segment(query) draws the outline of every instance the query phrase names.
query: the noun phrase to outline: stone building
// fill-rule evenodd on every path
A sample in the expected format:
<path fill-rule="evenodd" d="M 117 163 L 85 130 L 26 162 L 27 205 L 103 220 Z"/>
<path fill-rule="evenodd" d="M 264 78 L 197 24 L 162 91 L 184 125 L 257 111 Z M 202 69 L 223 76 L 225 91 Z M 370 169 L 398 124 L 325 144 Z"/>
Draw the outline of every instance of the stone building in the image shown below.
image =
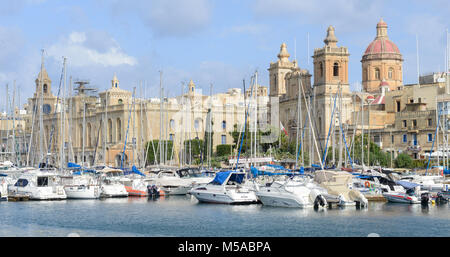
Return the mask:
<path fill-rule="evenodd" d="M 244 95 L 239 88 L 231 88 L 227 92 L 215 94 L 210 96 L 202 94 L 201 90 L 197 90 L 192 80 L 187 86 L 188 90 L 182 95 L 172 98 L 164 97 L 162 104 L 159 98 L 144 99 L 129 91 L 122 89 L 115 73 L 109 89 L 98 94 L 91 93 L 87 82 L 80 81 L 76 82 L 75 95 L 63 100 L 54 96 L 51 91 L 51 83 L 44 66 L 36 81 L 36 92 L 33 97 L 28 100 L 27 131 L 33 138 L 32 160 L 30 164 L 36 165 L 44 160 L 59 167 L 61 154 L 65 156 L 64 162 L 83 163 L 88 166 L 103 164 L 119 167 L 128 167 L 132 165 L 144 165 L 146 142 L 159 139 L 173 141 L 173 151 L 167 153 L 163 159 L 155 158 L 159 162 L 167 164 L 187 163 L 186 151 L 183 142 L 187 140 L 198 139 L 204 139 L 205 133 L 211 127 L 213 132 L 212 145 L 213 152 L 218 144 L 233 144 L 233 139 L 230 134 L 235 124 L 241 129 L 244 119 Z M 265 115 L 267 104 L 267 87 L 253 85 L 258 95 L 258 117 Z M 33 108 L 43 101 L 42 120 L 40 116 L 40 108 Z M 65 153 L 61 152 L 62 145 Z"/>
<path fill-rule="evenodd" d="M 270 96 L 279 97 L 279 119 L 288 132 L 291 141 L 297 138 L 297 122 L 300 109 L 305 129 L 303 143 L 305 151 L 309 152 L 314 163 L 319 163 L 317 151 L 322 156 L 326 146 L 335 148 L 346 143 L 349 148 L 354 134 L 370 134 L 371 139 L 394 158 L 400 153 L 406 153 L 416 159 L 425 158 L 430 153 L 435 135 L 438 114 L 435 109 L 440 106 L 440 127 L 445 124 L 450 110 L 450 85 L 446 73 L 421 76 L 418 84 L 403 85 L 403 57 L 395 43 L 388 38 L 387 23 L 381 19 L 376 26 L 376 37 L 368 46 L 362 56 L 362 92 L 350 91 L 348 80 L 348 58 L 350 54 L 347 48 L 338 46 L 334 28 L 329 25 L 323 47 L 314 49 L 313 61 L 314 65 L 312 87 L 310 71 L 300 69 L 296 60 L 291 62 L 287 50 L 287 46 L 283 43 L 276 63 L 270 63 Z M 436 144 L 433 150 L 441 149 L 447 141 L 445 134 L 441 133 L 436 137 Z M 307 111 L 304 98 L 308 104 L 311 115 L 313 132 L 310 128 L 311 123 L 305 126 Z M 305 92 L 305 98 L 300 97 L 300 106 L 298 100 L 298 92 Z M 312 136 L 318 140 L 318 147 L 313 145 Z M 333 99 L 337 96 L 336 105 Z M 344 155 L 341 160 L 348 159 Z M 342 125 L 342 133 L 339 119 Z M 342 155 L 346 154 L 344 149 Z"/>

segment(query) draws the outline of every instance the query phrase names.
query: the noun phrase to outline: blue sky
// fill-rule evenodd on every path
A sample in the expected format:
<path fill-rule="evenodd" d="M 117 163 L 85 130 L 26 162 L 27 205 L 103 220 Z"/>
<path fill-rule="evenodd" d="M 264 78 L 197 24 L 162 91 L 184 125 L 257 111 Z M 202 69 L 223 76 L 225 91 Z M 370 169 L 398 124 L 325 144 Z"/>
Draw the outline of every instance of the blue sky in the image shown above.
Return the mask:
<path fill-rule="evenodd" d="M 352 87 L 361 80 L 361 57 L 366 47 L 375 38 L 377 21 L 382 17 L 388 23 L 388 36 L 399 47 L 404 59 L 404 84 L 415 83 L 417 79 L 416 34 L 419 40 L 420 74 L 445 70 L 445 30 L 450 27 L 450 0 L 415 1 L 323 0 L 319 1 L 279 0 L 229 1 L 207 0 L 121 0 L 93 0 L 89 1 L 73 0 L 1 0 L 0 11 L 0 92 L 4 95 L 4 85 L 9 84 L 11 89 L 14 79 L 19 89 L 22 104 L 34 91 L 34 81 L 40 69 L 40 52 L 43 47 L 46 51 L 45 64 L 52 81 L 52 90 L 56 95 L 62 68 L 62 56 L 68 57 L 68 75 L 74 78 L 87 79 L 102 92 L 109 87 L 112 76 L 116 72 L 122 88 L 130 90 L 142 80 L 146 83 L 146 96 L 157 96 L 159 92 L 159 71 L 163 70 L 163 83 L 171 97 L 180 94 L 182 82 L 194 81 L 198 87 L 209 93 L 209 84 L 213 83 L 213 93 L 222 92 L 233 87 L 242 87 L 242 78 L 248 81 L 253 71 L 258 70 L 260 84 L 268 86 L 268 71 L 269 63 L 276 60 L 281 43 L 286 42 L 292 59 L 296 53 L 300 67 L 309 69 L 312 73 L 312 54 L 315 48 L 323 47 L 327 27 L 331 24 L 335 27 L 338 45 L 348 47 L 350 52 L 349 81 Z M 307 37 L 309 33 L 309 49 Z"/>

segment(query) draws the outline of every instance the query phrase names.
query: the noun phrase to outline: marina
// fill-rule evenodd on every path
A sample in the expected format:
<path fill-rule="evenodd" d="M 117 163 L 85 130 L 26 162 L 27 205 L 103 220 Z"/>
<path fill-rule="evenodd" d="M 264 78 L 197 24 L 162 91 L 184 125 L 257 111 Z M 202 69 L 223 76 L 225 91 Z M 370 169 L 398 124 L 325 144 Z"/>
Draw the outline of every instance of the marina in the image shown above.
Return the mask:
<path fill-rule="evenodd" d="M 82 1 L 70 4 L 48 1 L 32 1 L 13 7 L 27 11 L 8 16 L 8 23 L 29 28 L 28 34 L 0 25 L 0 36 L 7 39 L 0 51 L 1 58 L 18 58 L 5 63 L 0 62 L 0 237 L 343 237 L 450 237 L 450 38 L 444 13 L 437 24 L 421 21 L 427 26 L 433 25 L 432 33 L 418 25 L 423 13 L 416 13 L 413 23 L 402 21 L 382 8 L 355 6 L 347 11 L 340 9 L 341 2 L 313 7 L 314 20 L 304 10 L 308 5 L 285 2 L 258 1 L 254 4 L 178 0 L 164 4 L 154 0 L 149 7 L 144 0 L 130 4 Z M 411 48 L 408 36 L 416 30 L 426 36 L 424 47 L 419 49 L 419 34 L 415 35 L 415 49 Z M 245 16 L 241 21 L 231 21 L 229 13 L 236 5 Z M 206 245 L 185 241 L 181 248 L 186 253 Z M 241 252 L 238 242 L 223 242 L 228 251 L 235 246 Z M 335 11 L 355 18 L 336 18 L 331 15 Z M 304 33 L 306 41 L 297 45 L 297 33 Z M 342 244 L 338 250 L 352 250 L 352 244 Z M 47 12 L 52 21 L 39 17 L 40 11 Z M 193 30 L 204 30 L 195 36 L 187 24 L 193 23 Z M 270 17 L 275 13 L 284 19 L 276 22 Z M 122 24 L 122 18 L 136 11 L 140 10 Z M 410 61 L 413 51 L 416 56 L 414 69 Z M 293 21 L 291 16 L 308 19 L 301 22 Z M 434 62 L 419 59 L 420 53 Z M 24 20 L 38 21 L 30 27 Z M 427 67 L 426 72 L 420 72 L 421 65 Z M 332 12 L 320 13 L 331 6 Z M 293 15 L 280 9 L 292 9 Z M 358 9 L 363 15 L 353 15 Z"/>

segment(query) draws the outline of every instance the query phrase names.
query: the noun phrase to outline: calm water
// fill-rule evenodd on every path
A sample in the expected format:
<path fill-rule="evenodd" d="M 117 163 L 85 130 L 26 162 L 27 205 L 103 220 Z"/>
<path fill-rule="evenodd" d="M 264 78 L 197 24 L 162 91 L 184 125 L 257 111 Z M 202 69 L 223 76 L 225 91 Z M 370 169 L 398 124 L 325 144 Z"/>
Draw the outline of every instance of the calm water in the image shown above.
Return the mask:
<path fill-rule="evenodd" d="M 420 205 L 414 205 L 372 202 L 367 209 L 358 210 L 354 208 L 319 210 L 321 211 L 267 207 L 260 205 L 224 205 L 199 203 L 196 199 L 190 196 L 171 196 L 154 200 L 143 198 L 130 198 L 95 200 L 38 201 L 18 202 L 0 202 L 0 236 L 66 236 L 71 233 L 76 233 L 82 236 L 229 236 L 267 236 L 271 237 L 286 236 L 302 237 L 343 236 L 365 237 L 372 232 L 383 236 L 423 236 L 427 237 L 440 236 L 450 236 L 450 204 L 425 208 Z"/>

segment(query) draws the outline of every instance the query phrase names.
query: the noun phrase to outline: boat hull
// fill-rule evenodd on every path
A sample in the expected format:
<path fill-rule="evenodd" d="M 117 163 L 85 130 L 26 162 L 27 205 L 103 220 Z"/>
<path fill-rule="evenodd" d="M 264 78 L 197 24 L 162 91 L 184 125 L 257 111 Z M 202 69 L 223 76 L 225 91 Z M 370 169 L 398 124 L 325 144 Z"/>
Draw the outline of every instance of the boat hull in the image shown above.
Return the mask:
<path fill-rule="evenodd" d="M 384 193 L 383 195 L 387 200 L 387 201 L 395 203 L 417 204 L 421 203 L 421 201 L 416 198 L 417 197 L 407 195 L 402 193 Z"/>
<path fill-rule="evenodd" d="M 313 207 L 313 203 L 306 202 L 301 198 L 293 196 L 285 195 L 278 195 L 263 193 L 256 193 L 257 197 L 261 201 L 263 205 L 269 206 L 280 207 L 301 208 L 306 208 Z"/>
<path fill-rule="evenodd" d="M 137 189 L 133 188 L 129 186 L 125 186 L 126 190 L 128 194 L 128 196 L 142 197 L 146 197 L 148 196 L 148 192 L 147 190 Z"/>
<path fill-rule="evenodd" d="M 68 199 L 96 199 L 100 197 L 100 187 L 96 185 L 91 185 L 87 186 L 81 185 L 83 186 L 72 185 L 74 186 L 65 186 L 64 188 Z"/>

